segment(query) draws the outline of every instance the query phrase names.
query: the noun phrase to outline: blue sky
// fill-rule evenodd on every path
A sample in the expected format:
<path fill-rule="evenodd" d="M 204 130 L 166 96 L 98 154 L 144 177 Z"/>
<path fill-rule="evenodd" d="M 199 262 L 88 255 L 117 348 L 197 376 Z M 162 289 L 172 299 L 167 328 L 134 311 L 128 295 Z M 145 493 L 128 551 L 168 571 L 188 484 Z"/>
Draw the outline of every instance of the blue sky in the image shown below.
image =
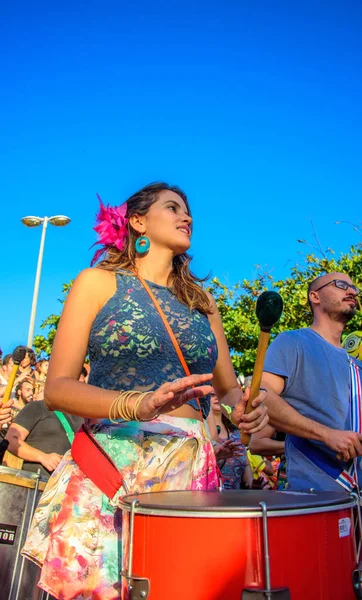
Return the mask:
<path fill-rule="evenodd" d="M 1 8 L 2 35 L 0 39 L 2 92 L 0 98 L 1 128 L 0 167 L 2 194 L 1 244 L 0 345 L 6 353 L 26 341 L 41 228 L 28 230 L 19 221 L 25 214 L 67 214 L 73 220 L 67 228 L 48 228 L 35 332 L 44 318 L 60 308 L 61 285 L 89 265 L 95 234 L 93 230 L 97 191 L 106 203 L 117 204 L 149 181 L 164 180 L 182 187 L 189 196 L 194 215 L 193 268 L 200 276 L 211 272 L 229 283 L 255 275 L 255 264 L 266 265 L 278 277 L 283 277 L 300 250 L 297 238 L 311 238 L 311 218 L 323 245 L 333 247 L 339 254 L 359 238 L 349 225 L 335 225 L 335 220 L 356 221 L 360 220 L 362 147 L 362 8 L 359 1 L 247 2 L 121 2 L 27 2 L 14 0 Z"/>

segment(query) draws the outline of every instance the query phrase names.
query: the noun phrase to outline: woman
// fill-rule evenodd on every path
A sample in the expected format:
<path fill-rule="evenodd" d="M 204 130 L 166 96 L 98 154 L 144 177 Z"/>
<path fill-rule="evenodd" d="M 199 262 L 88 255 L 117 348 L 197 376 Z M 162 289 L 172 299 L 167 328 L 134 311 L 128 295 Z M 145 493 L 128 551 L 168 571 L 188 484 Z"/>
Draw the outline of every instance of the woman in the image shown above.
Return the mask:
<path fill-rule="evenodd" d="M 47 359 L 41 359 L 36 362 L 34 374 L 36 382 L 35 400 L 43 400 L 44 396 L 44 388 L 46 380 L 48 370 L 49 362 Z"/>
<path fill-rule="evenodd" d="M 21 362 L 19 366 L 18 373 L 16 381 L 20 380 L 22 378 L 31 378 L 35 379 L 34 369 L 36 362 L 36 355 L 33 349 L 29 347 L 23 347 L 27 350 L 24 358 Z"/>
<path fill-rule="evenodd" d="M 118 498 L 126 493 L 167 490 L 216 489 L 218 485 L 215 457 L 203 423 L 209 409 L 210 379 L 224 403 L 234 406 L 233 420 L 249 433 L 259 430 L 267 423 L 268 418 L 260 396 L 253 404 L 255 408 L 249 415 L 244 415 L 245 401 L 237 384 L 221 322 L 215 303 L 201 288 L 189 269 L 190 259 L 186 253 L 190 246 L 192 220 L 186 195 L 177 188 L 162 183 L 146 186 L 119 208 L 101 208 L 96 229 L 105 248 L 96 253 L 95 260 L 105 249 L 105 255 L 96 268 L 83 271 L 75 281 L 64 308 L 54 344 L 45 389 L 45 399 L 49 408 L 86 417 L 86 428 L 121 473 L 123 484 L 110 501 L 90 479 L 96 479 L 94 472 L 86 476 L 68 453 L 51 478 L 38 507 L 24 551 L 25 555 L 43 566 L 40 586 L 57 598 L 70 599 L 112 600 L 128 596 L 120 584 L 125 527 L 122 535 L 122 516 L 117 508 Z M 156 306 L 145 288 L 147 284 L 164 312 L 184 355 L 192 375 L 186 377 L 178 355 Z M 90 359 L 89 385 L 85 386 L 77 380 L 87 353 Z M 122 394 L 123 390 L 135 392 L 131 395 Z M 198 409 L 199 399 L 203 416 Z"/>

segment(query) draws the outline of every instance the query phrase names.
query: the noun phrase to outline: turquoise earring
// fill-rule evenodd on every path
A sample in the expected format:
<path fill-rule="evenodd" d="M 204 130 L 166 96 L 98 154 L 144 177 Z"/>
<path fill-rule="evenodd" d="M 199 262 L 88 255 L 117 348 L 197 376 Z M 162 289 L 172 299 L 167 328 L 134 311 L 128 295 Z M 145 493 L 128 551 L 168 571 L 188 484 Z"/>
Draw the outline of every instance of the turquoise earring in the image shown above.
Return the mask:
<path fill-rule="evenodd" d="M 136 252 L 140 254 L 144 254 L 149 251 L 150 245 L 150 241 L 148 237 L 144 236 L 140 236 L 136 241 L 135 246 Z"/>

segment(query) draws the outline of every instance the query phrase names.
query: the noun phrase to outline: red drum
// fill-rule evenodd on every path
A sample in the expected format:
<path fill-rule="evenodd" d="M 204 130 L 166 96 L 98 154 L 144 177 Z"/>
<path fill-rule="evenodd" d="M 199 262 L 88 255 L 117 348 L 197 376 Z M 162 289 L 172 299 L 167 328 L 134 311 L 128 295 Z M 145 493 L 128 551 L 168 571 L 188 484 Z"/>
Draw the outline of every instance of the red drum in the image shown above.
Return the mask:
<path fill-rule="evenodd" d="M 273 600 L 350 600 L 362 597 L 359 591 L 354 591 L 352 575 L 357 564 L 354 534 L 353 508 L 357 500 L 345 493 L 304 493 L 257 491 L 193 492 L 189 491 L 140 494 L 122 498 L 122 507 L 125 526 L 129 525 L 129 543 L 125 550 L 126 569 L 121 573 L 130 588 L 130 599 L 167 600 L 254 600 L 265 598 Z"/>

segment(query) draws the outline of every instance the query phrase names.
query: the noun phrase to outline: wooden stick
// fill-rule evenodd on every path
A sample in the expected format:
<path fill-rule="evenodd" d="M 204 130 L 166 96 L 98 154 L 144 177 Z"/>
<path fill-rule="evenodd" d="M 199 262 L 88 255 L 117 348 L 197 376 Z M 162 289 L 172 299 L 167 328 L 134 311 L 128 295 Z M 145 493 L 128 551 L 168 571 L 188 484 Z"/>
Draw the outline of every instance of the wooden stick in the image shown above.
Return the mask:
<path fill-rule="evenodd" d="M 11 394 L 14 383 L 19 367 L 19 365 L 14 364 L 11 371 L 9 379 L 6 386 L 5 392 L 1 401 L 0 406 L 0 407 L 6 403 L 9 399 Z"/>
<path fill-rule="evenodd" d="M 259 395 L 261 381 L 264 365 L 265 357 L 270 337 L 270 333 L 261 331 L 259 337 L 256 360 L 255 362 L 249 399 L 245 410 L 245 414 L 250 413 L 253 409 L 252 405 L 252 401 Z M 241 432 L 241 441 L 243 445 L 248 445 L 250 441 L 250 435 L 245 432 Z"/>
<path fill-rule="evenodd" d="M 16 469 L 21 470 L 23 465 L 24 460 L 20 458 L 15 455 L 14 455 L 7 450 L 5 453 L 4 458 L 2 464 L 4 466 Z"/>
<path fill-rule="evenodd" d="M 0 403 L 0 407 L 2 406 L 9 400 L 17 373 L 19 369 L 20 364 L 24 359 L 27 352 L 27 348 L 23 346 L 17 346 L 12 354 L 13 361 L 13 365 L 5 391 L 2 399 Z"/>

